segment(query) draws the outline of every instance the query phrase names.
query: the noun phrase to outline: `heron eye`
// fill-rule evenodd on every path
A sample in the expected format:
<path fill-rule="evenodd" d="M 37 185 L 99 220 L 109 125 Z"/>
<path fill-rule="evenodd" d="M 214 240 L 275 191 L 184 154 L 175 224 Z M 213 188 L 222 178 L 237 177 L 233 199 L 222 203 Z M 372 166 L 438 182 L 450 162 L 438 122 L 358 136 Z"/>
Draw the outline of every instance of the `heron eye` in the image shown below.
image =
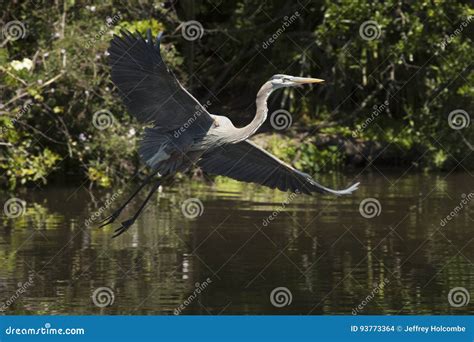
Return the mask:
<path fill-rule="evenodd" d="M 289 79 L 288 78 L 284 78 L 281 80 L 285 83 L 289 81 Z"/>

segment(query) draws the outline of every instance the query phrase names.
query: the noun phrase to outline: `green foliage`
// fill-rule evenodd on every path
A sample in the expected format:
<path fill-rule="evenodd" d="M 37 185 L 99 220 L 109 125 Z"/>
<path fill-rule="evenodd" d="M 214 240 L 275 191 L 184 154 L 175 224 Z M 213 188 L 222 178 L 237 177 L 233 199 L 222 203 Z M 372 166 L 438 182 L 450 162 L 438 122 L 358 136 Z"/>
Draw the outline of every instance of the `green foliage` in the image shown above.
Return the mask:
<path fill-rule="evenodd" d="M 151 26 L 155 32 L 165 29 L 164 24 L 154 19 L 135 21 L 126 7 L 117 8 L 112 1 L 107 1 L 93 7 L 80 5 L 73 2 L 47 8 L 37 7 L 33 11 L 27 6 L 11 7 L 7 12 L 14 18 L 22 18 L 28 33 L 27 38 L 9 42 L 0 52 L 0 69 L 6 102 L 0 117 L 1 131 L 0 169 L 3 174 L 2 182 L 10 187 L 37 181 L 46 182 L 47 178 L 62 177 L 66 172 L 69 178 L 79 181 L 83 178 L 106 188 L 116 181 L 124 180 L 137 171 L 139 166 L 136 154 L 137 136 L 140 126 L 131 120 L 114 89 L 110 80 L 106 52 L 111 35 L 121 27 L 142 31 Z M 113 124 L 102 130 L 94 126 L 94 113 L 105 110 L 113 115 Z M 177 67 L 183 62 L 173 45 L 164 43 L 164 55 L 173 67 Z M 58 25 L 64 12 L 67 19 L 63 25 Z M 106 20 L 114 19 L 113 26 Z"/>
<path fill-rule="evenodd" d="M 394 143 L 400 146 L 402 150 L 408 150 L 419 144 L 425 152 L 420 160 L 425 166 L 439 168 L 452 167 L 456 160 L 464 160 L 464 165 L 474 166 L 472 157 L 465 158 L 470 149 L 463 141 L 461 134 L 470 142 L 474 138 L 472 126 L 457 132 L 448 125 L 448 115 L 451 111 L 460 108 L 472 113 L 473 91 L 473 75 L 469 60 L 474 52 L 472 41 L 473 10 L 472 3 L 439 1 L 434 5 L 428 1 L 405 2 L 393 1 L 375 2 L 353 1 L 340 3 L 328 2 L 323 22 L 315 31 L 318 44 L 325 47 L 329 55 L 337 56 L 337 61 L 326 66 L 335 68 L 336 81 L 330 98 L 334 105 L 347 97 L 352 100 L 342 104 L 334 114 L 333 120 L 353 125 L 362 123 L 371 115 L 373 107 L 388 101 L 389 105 L 359 136 L 363 139 Z M 361 24 L 368 20 L 375 20 L 379 26 L 379 38 L 367 41 L 353 34 L 359 30 Z M 350 87 L 349 80 L 359 83 L 359 88 Z M 360 104 L 353 110 L 353 102 Z M 343 16 L 344 20 L 335 20 Z M 352 108 L 352 114 L 346 118 Z"/>
<path fill-rule="evenodd" d="M 473 167 L 473 154 L 467 154 L 474 138 L 472 125 L 456 132 L 448 124 L 448 113 L 461 108 L 471 115 L 474 96 L 474 75 L 471 64 L 474 48 L 472 41 L 474 19 L 465 24 L 474 11 L 469 1 L 375 1 L 312 1 L 303 8 L 300 2 L 275 0 L 263 3 L 256 0 L 230 2 L 180 1 L 171 7 L 167 1 L 160 5 L 151 1 L 141 1 L 140 6 L 109 0 L 86 6 L 73 0 L 38 7 L 28 2 L 11 2 L 5 5 L 3 23 L 18 19 L 26 26 L 26 37 L 2 43 L 0 50 L 0 74 L 3 104 L 0 110 L 0 182 L 11 187 L 65 176 L 78 181 L 87 180 L 104 187 L 125 179 L 140 169 L 136 146 L 142 127 L 127 114 L 110 79 L 105 52 L 112 34 L 122 28 L 144 32 L 151 26 L 154 34 L 165 31 L 162 53 L 169 65 L 197 98 L 212 98 L 211 112 L 227 115 L 238 125 L 249 121 L 243 110 L 253 106 L 257 90 L 272 74 L 283 73 L 324 78 L 327 84 L 311 89 L 286 89 L 275 94 L 270 101 L 270 110 L 284 107 L 291 111 L 295 130 L 309 132 L 311 138 L 293 147 L 285 140 L 269 143 L 276 154 L 308 172 L 328 171 L 343 165 L 348 159 L 335 145 L 321 147 L 316 143 L 318 135 L 331 135 L 359 143 L 374 141 L 396 145 L 394 159 L 410 155 L 423 167 L 442 169 L 454 167 L 461 161 L 464 166 Z M 206 30 L 202 38 L 193 43 L 181 37 L 180 26 L 186 20 L 199 20 Z M 111 126 L 102 131 L 92 124 L 95 112 L 109 111 L 116 118 Z M 363 39 L 359 31 L 366 21 L 375 21 L 379 30 L 377 39 Z M 374 106 L 381 106 L 385 101 L 389 104 L 367 123 L 374 114 Z M 284 31 L 267 47 L 262 46 L 283 27 Z M 297 12 L 299 16 L 287 26 L 283 23 Z"/>
<path fill-rule="evenodd" d="M 53 169 L 58 160 L 60 160 L 60 156 L 51 151 L 47 147 L 43 150 L 38 151 L 32 156 L 28 147 L 23 143 L 15 149 L 15 154 L 10 155 L 9 158 L 5 158 L 0 164 L 1 168 L 6 170 L 5 175 L 9 181 L 10 187 L 14 188 L 17 184 L 18 179 L 22 185 L 29 181 L 33 181 L 34 182 L 40 180 L 45 184 L 49 174 Z M 26 141 L 26 145 L 30 142 Z"/>
<path fill-rule="evenodd" d="M 288 163 L 292 164 L 299 169 L 310 174 L 314 174 L 322 172 L 331 172 L 334 170 L 338 170 L 343 163 L 345 157 L 338 147 L 334 145 L 329 146 L 325 148 L 318 147 L 317 142 L 311 138 L 307 138 L 300 142 L 298 138 L 291 138 L 281 135 L 273 134 L 265 140 L 265 148 L 271 153 Z"/>
<path fill-rule="evenodd" d="M 300 154 L 300 158 L 295 162 L 295 166 L 300 169 L 312 174 L 323 172 L 331 172 L 338 169 L 343 162 L 344 158 L 343 154 L 339 150 L 337 146 L 329 146 L 325 149 L 320 149 L 313 143 L 304 142 L 299 148 Z"/>

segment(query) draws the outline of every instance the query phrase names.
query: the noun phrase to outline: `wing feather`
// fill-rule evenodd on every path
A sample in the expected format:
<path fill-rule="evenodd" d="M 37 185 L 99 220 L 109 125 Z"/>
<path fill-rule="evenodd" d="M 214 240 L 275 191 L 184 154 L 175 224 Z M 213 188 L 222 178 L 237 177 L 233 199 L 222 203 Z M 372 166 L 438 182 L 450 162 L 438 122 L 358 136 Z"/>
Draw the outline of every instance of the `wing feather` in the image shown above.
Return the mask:
<path fill-rule="evenodd" d="M 205 133 L 210 127 L 213 121 L 206 109 L 185 89 L 181 85 L 163 61 L 160 51 L 160 42 L 158 36 L 156 46 L 152 39 L 150 30 L 147 34 L 147 41 L 138 33 L 133 34 L 123 29 L 120 36 L 114 35 L 109 48 L 109 62 L 111 66 L 111 72 L 112 80 L 117 87 L 122 98 L 129 112 L 141 122 L 147 124 L 151 123 L 162 130 L 171 131 L 180 128 L 193 116 L 196 123 L 191 129 Z"/>
<path fill-rule="evenodd" d="M 225 176 L 241 181 L 256 183 L 272 188 L 276 188 L 282 191 L 286 191 L 299 192 L 308 194 L 315 193 L 329 193 L 337 195 L 349 194 L 358 188 L 359 182 L 346 189 L 342 190 L 335 190 L 325 187 L 318 183 L 307 174 L 300 171 L 287 164 L 253 143 L 247 140 L 236 144 L 228 144 L 204 154 L 197 164 L 207 173 Z"/>

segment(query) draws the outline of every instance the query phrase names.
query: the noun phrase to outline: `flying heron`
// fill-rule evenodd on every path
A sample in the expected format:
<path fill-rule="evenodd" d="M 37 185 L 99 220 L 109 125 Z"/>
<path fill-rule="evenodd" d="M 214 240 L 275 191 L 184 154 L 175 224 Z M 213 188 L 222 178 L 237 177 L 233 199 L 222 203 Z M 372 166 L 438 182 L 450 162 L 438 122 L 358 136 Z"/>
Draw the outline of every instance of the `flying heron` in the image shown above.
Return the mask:
<path fill-rule="evenodd" d="M 246 127 L 236 128 L 227 117 L 209 113 L 179 82 L 163 61 L 160 51 L 161 33 L 157 36 L 155 45 L 150 30 L 148 30 L 146 40 L 138 33 L 133 34 L 125 30 L 121 30 L 121 36 L 114 35 L 108 51 L 111 68 L 111 78 L 128 110 L 141 124 L 153 126 L 146 128 L 139 149 L 139 156 L 153 171 L 123 205 L 102 221 L 101 227 L 114 222 L 125 207 L 154 176 L 159 173 L 160 178 L 154 182 L 152 189 L 133 217 L 123 222 L 115 231 L 114 237 L 121 235 L 134 223 L 154 193 L 164 181 L 172 177 L 178 172 L 184 172 L 194 165 L 198 166 L 206 173 L 225 176 L 241 181 L 256 183 L 283 191 L 299 192 L 310 195 L 314 193 L 341 195 L 350 194 L 359 187 L 357 183 L 344 190 L 333 190 L 318 183 L 307 174 L 297 170 L 248 140 L 267 119 L 267 101 L 271 93 L 277 89 L 305 84 L 319 84 L 323 79 L 290 76 L 282 74 L 273 75 L 258 91 L 256 99 L 256 115 Z"/>

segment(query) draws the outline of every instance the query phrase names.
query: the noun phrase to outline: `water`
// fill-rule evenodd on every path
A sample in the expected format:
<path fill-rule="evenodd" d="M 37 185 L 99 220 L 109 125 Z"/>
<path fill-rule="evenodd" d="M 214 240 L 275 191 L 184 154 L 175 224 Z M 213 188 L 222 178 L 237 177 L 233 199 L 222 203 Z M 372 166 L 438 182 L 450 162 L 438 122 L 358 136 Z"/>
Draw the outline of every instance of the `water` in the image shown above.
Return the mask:
<path fill-rule="evenodd" d="M 221 181 L 214 185 L 186 183 L 167 188 L 154 199 L 137 223 L 123 236 L 111 240 L 112 228 L 99 230 L 84 223 L 110 198 L 114 207 L 130 192 L 129 188 L 117 199 L 113 200 L 113 191 L 94 191 L 95 200 L 85 188 L 51 187 L 14 194 L 26 202 L 26 212 L 17 219 L 2 217 L 3 227 L 0 236 L 0 302 L 6 302 L 5 314 L 180 314 L 473 314 L 474 298 L 469 304 L 467 296 L 474 291 L 473 204 L 465 205 L 452 220 L 443 225 L 441 221 L 463 200 L 462 194 L 474 193 L 474 179 L 469 172 L 433 175 L 384 172 L 357 176 L 362 183 L 360 190 L 351 197 L 295 196 L 247 184 Z M 181 208 L 183 201 L 197 197 L 204 205 L 201 215 L 193 219 L 184 216 Z M 360 202 L 368 198 L 378 199 L 381 208 L 363 215 L 380 214 L 372 218 L 363 217 L 359 209 Z M 352 176 L 330 175 L 319 178 L 324 184 L 346 186 Z M 127 219 L 137 208 L 140 201 L 135 201 L 122 217 Z M 285 287 L 271 303 L 271 293 Z M 457 295 L 449 295 L 450 290 L 459 286 L 467 290 L 454 289 Z M 4 194 L 2 204 L 10 197 Z"/>

